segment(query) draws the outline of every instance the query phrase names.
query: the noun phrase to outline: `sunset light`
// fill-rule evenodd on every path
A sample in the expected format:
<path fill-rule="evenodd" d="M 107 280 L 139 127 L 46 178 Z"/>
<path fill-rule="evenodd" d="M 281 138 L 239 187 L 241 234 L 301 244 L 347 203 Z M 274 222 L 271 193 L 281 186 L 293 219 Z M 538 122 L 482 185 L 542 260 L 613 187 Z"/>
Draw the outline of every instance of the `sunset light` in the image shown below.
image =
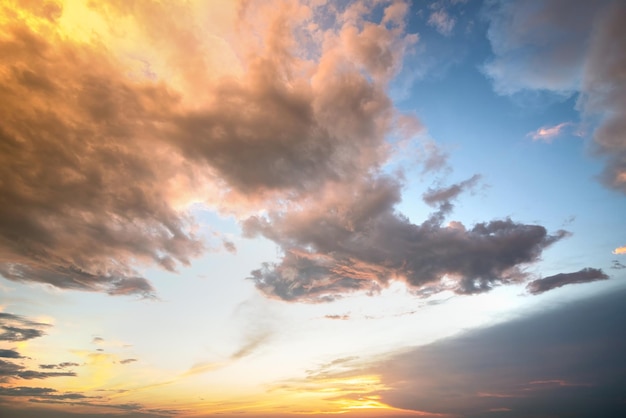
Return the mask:
<path fill-rule="evenodd" d="M 626 80 L 626 2 L 611 0 L 0 0 L 0 418 L 389 417 L 625 418 L 626 414 Z"/>

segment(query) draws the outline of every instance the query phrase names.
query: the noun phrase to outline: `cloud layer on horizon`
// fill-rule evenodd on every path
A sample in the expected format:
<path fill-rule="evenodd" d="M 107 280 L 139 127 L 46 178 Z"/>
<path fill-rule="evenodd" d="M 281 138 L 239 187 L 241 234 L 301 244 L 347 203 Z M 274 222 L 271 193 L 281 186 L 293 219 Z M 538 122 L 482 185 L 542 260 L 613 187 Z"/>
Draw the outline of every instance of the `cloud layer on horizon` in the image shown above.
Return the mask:
<path fill-rule="evenodd" d="M 342 377 L 348 380 L 353 376 L 368 375 L 378 376 L 380 384 L 385 390 L 372 389 L 370 396 L 396 408 L 428 414 L 471 418 L 489 416 L 506 416 L 511 418 L 548 415 L 581 418 L 598 414 L 608 418 L 622 417 L 626 411 L 626 406 L 623 389 L 626 373 L 626 363 L 623 353 L 626 348 L 626 339 L 622 331 L 626 323 L 626 308 L 623 302 L 626 292 L 622 290 L 544 309 L 493 326 L 471 330 L 425 346 L 402 350 L 396 354 L 387 355 L 378 360 L 365 362 L 353 360 L 344 367 L 322 369 L 324 378 L 330 379 Z"/>

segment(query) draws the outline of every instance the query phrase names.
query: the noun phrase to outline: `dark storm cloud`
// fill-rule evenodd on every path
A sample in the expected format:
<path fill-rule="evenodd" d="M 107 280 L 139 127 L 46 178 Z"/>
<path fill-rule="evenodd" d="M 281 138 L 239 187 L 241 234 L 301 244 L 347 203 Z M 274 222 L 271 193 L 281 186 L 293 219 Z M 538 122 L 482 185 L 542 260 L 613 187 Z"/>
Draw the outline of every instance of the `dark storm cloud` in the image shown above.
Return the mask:
<path fill-rule="evenodd" d="M 32 321 L 21 316 L 4 312 L 0 312 L 0 337 L 0 341 L 12 341 L 16 342 L 20 341 L 24 341 L 45 335 L 43 328 L 49 327 L 49 325 Z"/>
<path fill-rule="evenodd" d="M 538 294 L 569 284 L 584 283 L 609 279 L 609 276 L 604 273 L 601 269 L 589 268 L 584 268 L 577 272 L 567 273 L 562 273 L 535 280 L 531 282 L 527 285 L 527 290 L 532 294 Z"/>
<path fill-rule="evenodd" d="M 326 210 L 283 214 L 270 214 L 267 218 L 253 217 L 244 222 L 244 233 L 261 234 L 280 244 L 286 253 L 280 264 L 265 264 L 262 269 L 254 271 L 251 278 L 262 291 L 269 295 L 286 300 L 301 300 L 315 302 L 332 300 L 345 293 L 360 290 L 376 293 L 392 279 L 403 280 L 417 291 L 428 285 L 438 284 L 445 275 L 454 280 L 453 290 L 459 293 L 476 293 L 490 290 L 495 285 L 523 280 L 527 276 L 519 269 L 525 264 L 537 261 L 545 248 L 568 235 L 564 230 L 550 235 L 543 226 L 521 224 L 508 219 L 479 223 L 468 229 L 458 221 L 443 227 L 444 217 L 451 212 L 453 206 L 450 200 L 475 183 L 477 177 L 443 189 L 429 191 L 425 197 L 440 208 L 421 224 L 416 225 L 393 210 L 393 206 L 399 199 L 399 182 L 389 178 L 380 177 L 346 193 Z"/>
<path fill-rule="evenodd" d="M 622 289 L 615 292 L 533 313 L 525 317 L 487 328 L 472 331 L 384 359 L 376 366 L 366 371 L 379 374 L 388 390 L 381 392 L 382 401 L 394 407 L 467 417 L 498 416 L 490 410 L 509 410 L 504 416 L 513 418 L 524 417 L 563 417 L 580 418 L 592 416 L 615 418 L 626 416 L 626 359 L 623 354 L 626 350 L 626 306 L 623 302 L 626 297 L 626 290 Z M 359 368 L 351 373 L 363 373 L 363 369 Z"/>

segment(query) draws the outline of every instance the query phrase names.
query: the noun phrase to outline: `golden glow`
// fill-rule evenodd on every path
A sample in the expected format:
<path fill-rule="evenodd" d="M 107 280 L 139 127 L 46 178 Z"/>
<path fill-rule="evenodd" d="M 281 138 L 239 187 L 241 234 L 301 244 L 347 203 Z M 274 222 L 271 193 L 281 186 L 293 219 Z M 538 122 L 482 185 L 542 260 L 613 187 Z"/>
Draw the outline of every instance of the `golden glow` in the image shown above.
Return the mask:
<path fill-rule="evenodd" d="M 626 246 L 621 246 L 623 247 L 619 247 L 614 250 L 613 249 L 613 254 L 617 254 L 615 255 L 622 254 L 626 254 Z"/>

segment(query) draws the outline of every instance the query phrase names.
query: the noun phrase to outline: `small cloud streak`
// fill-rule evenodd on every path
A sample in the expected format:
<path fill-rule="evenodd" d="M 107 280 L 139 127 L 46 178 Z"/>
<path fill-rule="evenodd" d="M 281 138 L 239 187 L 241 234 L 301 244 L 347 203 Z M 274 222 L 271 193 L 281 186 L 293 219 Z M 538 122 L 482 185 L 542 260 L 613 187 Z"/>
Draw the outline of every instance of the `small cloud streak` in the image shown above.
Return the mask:
<path fill-rule="evenodd" d="M 565 128 L 571 125 L 571 122 L 565 122 L 552 126 L 544 126 L 540 128 L 535 131 L 528 133 L 527 136 L 531 137 L 533 141 L 541 141 L 549 143 L 557 137 L 563 134 Z"/>
<path fill-rule="evenodd" d="M 62 362 L 64 363 L 54 364 L 41 364 L 38 366 L 42 369 L 64 369 L 70 367 L 76 367 L 80 366 L 80 364 L 72 362 Z"/>
<path fill-rule="evenodd" d="M 346 314 L 342 315 L 333 314 L 335 315 L 325 315 L 324 318 L 334 320 L 348 320 L 350 319 L 350 315 Z"/>
<path fill-rule="evenodd" d="M 5 312 L 0 312 L 0 329 L 2 330 L 0 333 L 0 341 L 7 341 L 18 342 L 25 341 L 45 335 L 44 329 L 50 325 L 47 324 L 35 322 L 21 316 Z"/>
<path fill-rule="evenodd" d="M 441 34 L 445 36 L 450 36 L 456 24 L 456 18 L 452 17 L 443 9 L 439 9 L 431 13 L 428 20 L 428 24 L 433 27 Z"/>
<path fill-rule="evenodd" d="M 585 268 L 577 272 L 569 273 L 562 273 L 535 280 L 531 282 L 526 286 L 529 293 L 536 295 L 560 287 L 571 284 L 585 283 L 609 279 L 609 276 L 604 273 L 601 269 L 589 268 Z"/>
<path fill-rule="evenodd" d="M 612 251 L 613 254 L 617 255 L 622 254 L 626 254 L 626 246 L 621 246 L 623 247 L 619 247 Z"/>
<path fill-rule="evenodd" d="M 4 382 L 10 379 L 14 379 L 16 378 L 28 380 L 35 379 L 41 379 L 53 377 L 71 377 L 76 376 L 76 373 L 64 371 L 60 372 L 43 372 L 31 370 L 27 370 L 25 366 L 2 360 L 0 360 L 0 382 Z"/>

